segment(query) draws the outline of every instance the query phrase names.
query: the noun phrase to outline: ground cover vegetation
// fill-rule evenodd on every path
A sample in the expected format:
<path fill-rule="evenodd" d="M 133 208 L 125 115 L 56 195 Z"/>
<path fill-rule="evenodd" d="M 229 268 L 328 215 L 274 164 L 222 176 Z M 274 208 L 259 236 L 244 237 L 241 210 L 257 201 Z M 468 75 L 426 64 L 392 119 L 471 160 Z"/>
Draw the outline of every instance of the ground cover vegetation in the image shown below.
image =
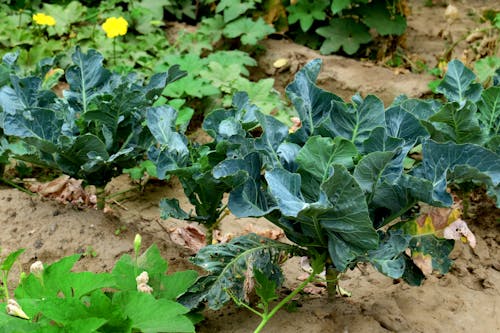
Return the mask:
<path fill-rule="evenodd" d="M 138 179 L 146 172 L 161 180 L 177 177 L 194 210 L 182 208 L 177 198 L 165 198 L 159 203 L 162 217 L 198 222 L 207 228 L 207 244 L 191 260 L 206 272 L 203 276 L 189 270 L 166 275 L 167 265 L 154 245 L 140 256 L 140 236 L 134 244 L 134 257 L 123 255 L 110 273 L 70 272 L 79 255 L 70 256 L 50 265 L 37 264 L 28 275 L 22 274 L 12 296 L 6 279 L 22 249 L 7 255 L 0 266 L 2 281 L 0 328 L 13 332 L 193 332 L 204 305 L 216 311 L 231 300 L 262 318 L 255 331 L 259 333 L 272 316 L 312 281 L 325 281 L 330 297 L 341 291 L 337 283 L 340 274 L 365 261 L 389 277 L 418 286 L 433 270 L 445 274 L 451 267 L 449 256 L 455 241 L 465 241 L 474 246 L 475 240 L 462 217 L 457 193 L 481 186 L 500 208 L 500 72 L 494 64 L 479 78 L 459 60 L 451 60 L 435 86 L 436 98 L 422 100 L 399 96 L 386 108 L 377 95 L 355 96 L 348 102 L 316 85 L 322 62 L 317 58 L 303 67 L 285 90 L 290 106 L 271 89 L 273 81 L 250 82 L 247 66 L 256 65 L 252 56 L 258 49 L 257 42 L 268 35 L 295 31 L 297 39 L 314 28 L 321 52 L 328 53 L 341 50 L 351 55 L 372 38 L 367 28 L 376 29 L 380 35 L 402 35 L 405 27 L 403 2 L 285 2 L 249 1 L 236 6 L 224 1 L 179 2 L 115 1 L 38 4 L 39 11 L 20 3 L 2 3 L 14 38 L 0 42 L 9 52 L 4 54 L 0 74 L 1 164 L 13 159 L 48 167 L 100 186 L 126 169 Z M 285 243 L 251 234 L 213 245 L 212 234 L 228 211 L 239 217 L 263 217 L 282 229 L 290 242 Z M 308 256 L 311 267 L 308 278 L 283 299 L 276 291 L 284 281 L 281 265 L 292 256 Z M 165 17 L 187 18 L 195 23 L 208 13 L 195 32 L 183 32 L 171 45 L 162 32 Z M 204 115 L 201 127 L 211 137 L 206 144 L 189 139 L 187 132 L 195 108 Z M 288 120 L 292 114 L 298 117 L 293 127 Z M 252 291 L 259 300 L 250 302 Z M 47 41 L 38 44 L 34 36 Z"/>

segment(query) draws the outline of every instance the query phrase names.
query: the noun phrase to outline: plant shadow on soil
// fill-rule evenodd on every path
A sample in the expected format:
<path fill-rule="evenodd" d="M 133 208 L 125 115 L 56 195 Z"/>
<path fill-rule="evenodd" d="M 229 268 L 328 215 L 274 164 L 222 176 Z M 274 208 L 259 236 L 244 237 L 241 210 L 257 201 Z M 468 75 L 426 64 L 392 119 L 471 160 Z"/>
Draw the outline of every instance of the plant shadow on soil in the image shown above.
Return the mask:
<path fill-rule="evenodd" d="M 476 248 L 457 242 L 452 257 L 455 261 L 450 273 L 444 276 L 432 275 L 419 287 L 412 287 L 384 276 L 369 266 L 361 265 L 343 275 L 339 285 L 353 293 L 351 298 L 337 298 L 331 303 L 324 294 L 301 293 L 296 300 L 293 311 L 281 310 L 269 323 L 263 332 L 500 332 L 500 319 L 497 314 L 500 307 L 500 246 L 500 209 L 483 196 L 472 197 L 468 223 L 477 238 Z M 167 232 L 171 228 L 185 225 L 183 221 L 159 219 L 158 201 L 163 197 L 179 198 L 181 205 L 188 205 L 181 188 L 175 181 L 151 183 L 141 192 L 123 175 L 108 184 L 109 194 L 130 189 L 115 205 L 111 213 L 88 209 L 80 209 L 26 194 L 10 188 L 0 187 L 0 246 L 4 254 L 22 247 L 26 249 L 10 278 L 11 286 L 15 285 L 19 270 L 28 271 L 30 264 L 37 260 L 48 263 L 75 253 L 85 254 L 74 269 L 97 272 L 109 271 L 122 254 L 133 252 L 133 239 L 136 232 L 143 236 L 143 249 L 155 242 L 169 263 L 169 272 L 195 267 L 188 262 L 189 251 L 171 242 Z M 374 93 L 388 105 L 396 95 L 405 94 L 411 97 L 420 97 L 428 94 L 427 83 L 433 78 L 425 74 L 398 73 L 390 69 L 337 56 L 321 56 L 315 52 L 290 42 L 269 40 L 264 43 L 267 51 L 259 60 L 259 75 L 272 75 L 276 81 L 276 87 L 280 92 L 293 76 L 295 70 L 313 58 L 320 57 L 325 60 L 319 83 L 326 89 L 348 100 L 356 90 L 363 94 Z M 443 20 L 444 6 L 424 7 L 424 1 L 410 1 L 413 13 L 408 22 L 407 48 L 409 52 L 418 52 L 431 66 L 435 65 L 435 55 L 442 51 L 445 42 L 439 37 L 441 29 L 449 29 L 457 38 L 478 23 L 465 13 L 488 5 L 485 0 L 454 4 L 464 13 L 458 23 L 449 28 Z M 222 310 L 204 313 L 208 319 L 198 326 L 198 332 L 251 332 L 258 325 L 259 319 L 245 310 L 231 305 Z M 252 223 L 254 230 L 265 230 L 274 227 L 267 222 L 257 219 L 240 219 L 230 216 L 223 221 L 222 233 L 237 233 Z M 297 279 L 302 273 L 297 257 L 285 264 L 286 283 L 282 291 L 283 295 L 301 282 Z M 277 73 L 271 66 L 275 59 L 286 57 L 292 65 L 285 71 Z M 465 46 L 458 45 L 453 56 L 459 57 Z"/>

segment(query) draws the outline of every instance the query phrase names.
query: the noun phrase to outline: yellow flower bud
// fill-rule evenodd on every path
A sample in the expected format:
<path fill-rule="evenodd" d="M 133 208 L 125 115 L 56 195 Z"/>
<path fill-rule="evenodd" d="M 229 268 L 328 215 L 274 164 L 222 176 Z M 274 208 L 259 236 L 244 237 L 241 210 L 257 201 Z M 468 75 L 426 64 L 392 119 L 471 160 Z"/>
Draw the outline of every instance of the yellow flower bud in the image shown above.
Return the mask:
<path fill-rule="evenodd" d="M 117 17 L 111 17 L 107 19 L 106 20 L 102 25 L 103 30 L 106 32 L 108 38 L 114 38 L 118 36 L 122 36 L 126 34 L 127 33 L 128 23 L 123 17 L 115 18 Z"/>
<path fill-rule="evenodd" d="M 33 21 L 37 24 L 40 25 L 54 26 L 56 23 L 56 21 L 52 16 L 41 13 L 37 13 L 32 16 Z"/>

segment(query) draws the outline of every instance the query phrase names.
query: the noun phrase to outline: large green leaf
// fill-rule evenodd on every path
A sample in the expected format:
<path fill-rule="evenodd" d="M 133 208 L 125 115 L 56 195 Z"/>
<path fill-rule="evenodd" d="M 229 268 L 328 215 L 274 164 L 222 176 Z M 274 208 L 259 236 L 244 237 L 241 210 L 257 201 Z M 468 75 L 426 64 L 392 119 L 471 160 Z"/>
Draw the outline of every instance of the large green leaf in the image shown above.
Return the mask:
<path fill-rule="evenodd" d="M 309 173 L 315 177 L 320 182 L 326 180 L 333 172 L 333 164 L 339 164 L 344 166 L 347 168 L 351 168 L 355 165 L 353 159 L 358 153 L 356 148 L 349 140 L 339 137 L 333 139 L 329 137 L 312 136 L 300 150 L 296 157 L 296 161 L 301 171 Z"/>
<path fill-rule="evenodd" d="M 253 276 L 252 271 L 259 270 L 269 279 L 275 282 L 278 287 L 283 281 L 280 265 L 282 258 L 282 253 L 298 253 L 300 249 L 292 245 L 275 241 L 253 234 L 249 234 L 232 239 L 229 243 L 210 245 L 202 248 L 192 260 L 196 264 L 208 271 L 210 275 L 201 277 L 193 287 L 184 295 L 180 299 L 181 303 L 192 309 L 198 307 L 200 303 L 207 302 L 209 307 L 215 310 L 219 309 L 230 300 L 229 292 L 240 300 L 244 300 L 249 292 L 246 285 Z"/>
<path fill-rule="evenodd" d="M 384 173 L 386 169 L 390 164 L 394 156 L 394 152 L 378 152 L 374 152 L 364 156 L 357 164 L 352 176 L 355 178 L 362 190 L 366 193 L 373 194 L 377 185 L 384 181 Z"/>
<path fill-rule="evenodd" d="M 6 114 L 4 121 L 4 134 L 21 138 L 30 138 L 32 143 L 36 144 L 39 149 L 52 153 L 56 151 L 56 145 L 61 134 L 61 127 L 63 126 L 63 122 L 53 110 L 47 109 L 29 109 L 22 113 L 20 112 L 13 114 Z"/>
<path fill-rule="evenodd" d="M 315 59 L 307 64 L 297 73 L 293 82 L 286 87 L 286 94 L 293 104 L 298 114 L 301 121 L 301 127 L 294 135 L 293 140 L 299 143 L 305 143 L 308 137 L 314 134 L 316 127 L 329 116 L 332 111 L 334 102 L 343 103 L 343 100 L 339 97 L 318 87 L 315 83 L 323 62 L 319 59 Z"/>
<path fill-rule="evenodd" d="M 57 156 L 56 161 L 63 172 L 74 175 L 78 174 L 80 170 L 86 167 L 86 163 L 92 158 L 93 167 L 97 169 L 109 159 L 109 156 L 104 143 L 99 138 L 92 134 L 83 134 L 85 135 L 78 136 L 70 147 L 66 150 L 64 150 Z"/>
<path fill-rule="evenodd" d="M 399 107 L 393 107 L 388 109 L 385 113 L 387 135 L 392 137 L 404 139 L 406 144 L 413 145 L 420 139 L 430 136 L 423 125 L 419 121 L 417 116 L 413 113 L 414 109 L 409 105 L 411 101 L 407 100 Z M 418 104 L 421 113 L 423 113 L 421 110 L 422 106 Z"/>
<path fill-rule="evenodd" d="M 112 274 L 116 282 L 118 288 L 123 291 L 131 291 L 136 290 L 137 286 L 136 277 L 144 271 L 148 272 L 149 276 L 151 280 L 156 280 L 157 285 L 159 285 L 159 280 L 162 275 L 164 275 L 168 268 L 168 264 L 162 257 L 157 246 L 156 245 L 152 245 L 141 255 L 136 260 L 129 255 L 123 255 L 116 263 L 113 269 Z M 160 290 L 156 288 L 155 293 L 158 293 Z M 155 289 L 156 286 L 151 286 Z"/>
<path fill-rule="evenodd" d="M 396 279 L 402 277 L 406 268 L 405 251 L 408 247 L 411 239 L 411 235 L 406 235 L 399 231 L 392 231 L 385 235 L 380 244 L 378 249 L 369 251 L 368 257 L 370 261 L 378 271 L 392 278 Z"/>
<path fill-rule="evenodd" d="M 472 144 L 465 144 L 459 145 L 452 143 L 445 143 L 441 144 L 430 140 L 423 142 L 422 152 L 424 159 L 421 167 L 415 170 L 414 174 L 432 182 L 434 188 L 432 192 L 432 198 L 446 206 L 451 205 L 453 201 L 450 195 L 447 191 L 447 183 L 452 182 L 458 183 L 470 181 L 474 181 L 487 185 L 488 193 L 492 196 L 496 196 L 497 206 L 500 206 L 500 156 L 483 147 Z"/>
<path fill-rule="evenodd" d="M 264 164 L 270 167 L 281 166 L 279 159 L 278 152 L 279 147 L 288 136 L 289 132 L 289 128 L 274 117 L 257 112 L 256 116 L 263 131 L 262 135 L 255 140 L 255 149 L 260 151 L 265 152 Z"/>
<path fill-rule="evenodd" d="M 448 103 L 443 106 L 440 111 L 432 116 L 428 120 L 432 123 L 433 129 L 430 125 L 427 129 L 431 132 L 431 136 L 434 140 L 442 142 L 451 141 L 457 143 L 480 143 L 483 141 L 482 132 L 477 119 L 476 114 L 477 112 L 475 104 L 467 102 L 460 108 L 458 103 Z"/>
<path fill-rule="evenodd" d="M 20 78 L 15 75 L 10 75 L 10 81 L 13 87 L 5 86 L 1 87 L 0 92 L 0 105 L 3 112 L 10 114 L 14 114 L 28 108 L 47 108 L 54 104 L 57 97 L 52 91 L 43 89 L 42 86 L 42 80 L 37 77 Z"/>
<path fill-rule="evenodd" d="M 281 169 L 276 169 L 266 172 L 265 176 L 270 191 L 276 201 L 281 214 L 299 223 L 302 232 L 313 239 L 311 246 L 325 247 L 327 242 L 330 255 L 337 269 L 342 271 L 359 256 L 363 255 L 367 250 L 375 248 L 378 243 L 378 236 L 373 228 L 369 215 L 364 193 L 356 181 L 342 165 L 333 165 L 333 175 L 321 184 L 321 193 L 317 202 L 311 203 L 305 202 L 300 191 L 301 187 L 300 176 Z"/>
<path fill-rule="evenodd" d="M 97 274 L 89 272 L 70 272 L 76 262 L 80 257 L 80 255 L 73 255 L 62 259 L 44 268 L 42 279 L 40 279 L 31 273 L 19 286 L 15 291 L 16 298 L 34 298 L 32 299 L 56 298 L 62 295 L 66 298 L 73 298 L 78 299 L 85 295 L 89 294 L 93 291 L 102 288 L 115 286 L 115 281 L 111 275 L 107 273 L 103 273 Z M 31 311 L 37 312 L 36 308 L 32 309 L 26 308 L 27 313 Z"/>
<path fill-rule="evenodd" d="M 400 108 L 415 117 L 420 120 L 427 120 L 431 116 L 436 113 L 441 109 L 441 102 L 437 100 L 427 99 L 426 100 L 420 99 L 409 99 L 404 96 L 399 96 L 387 111 L 388 113 L 393 108 Z"/>
<path fill-rule="evenodd" d="M 386 126 L 384 103 L 377 97 L 373 95 L 368 95 L 364 100 L 359 94 L 352 97 L 352 103 L 348 104 L 333 102 L 331 104 L 332 109 L 327 120 L 323 122 L 319 130 L 320 134 L 333 137 L 340 136 L 349 140 L 356 145 L 358 149 L 362 148 L 363 141 L 367 139 L 375 128 Z"/>
<path fill-rule="evenodd" d="M 147 125 L 153 135 L 159 144 L 159 146 L 151 146 L 148 152 L 148 157 L 156 164 L 158 178 L 164 179 L 167 172 L 177 169 L 186 165 L 189 155 L 189 151 L 187 145 L 187 139 L 181 134 L 176 131 L 175 124 L 177 113 L 174 109 L 169 106 L 159 106 L 157 107 L 151 107 L 147 109 L 146 119 Z"/>
<path fill-rule="evenodd" d="M 479 100 L 482 90 L 481 84 L 475 82 L 476 76 L 471 70 L 464 66 L 464 64 L 458 60 L 453 60 L 448 63 L 448 68 L 444 78 L 443 79 L 436 89 L 440 93 L 441 93 L 450 101 L 457 102 L 462 106 L 468 100 L 475 102 Z"/>
<path fill-rule="evenodd" d="M 366 251 L 377 248 L 379 239 L 370 219 L 368 208 L 363 191 L 357 182 L 343 166 L 334 166 L 334 174 L 321 187 L 330 202 L 331 207 L 326 211 L 319 214 L 318 218 L 329 235 L 328 246 L 329 253 L 336 268 L 342 271 L 346 269 L 350 263 L 355 262 L 357 256 L 363 255 Z"/>
<path fill-rule="evenodd" d="M 118 292 L 113 297 L 113 303 L 120 307 L 122 311 L 131 321 L 131 326 L 135 329 L 145 333 L 166 332 L 195 332 L 194 325 L 186 315 L 190 310 L 176 302 L 164 299 L 156 299 L 151 295 L 134 291 L 127 292 Z"/>
<path fill-rule="evenodd" d="M 254 217 L 262 216 L 269 212 L 274 206 L 267 195 L 262 189 L 261 170 L 263 166 L 258 153 L 254 152 L 247 155 L 242 159 L 227 160 L 222 162 L 214 168 L 214 177 L 223 180 L 229 185 L 237 185 L 231 192 L 229 199 L 228 206 L 232 213 L 239 217 L 255 216 Z"/>
<path fill-rule="evenodd" d="M 66 79 L 70 87 L 70 90 L 66 91 L 65 96 L 72 105 L 79 106 L 81 111 L 85 113 L 87 110 L 90 102 L 93 98 L 107 90 L 105 86 L 108 82 L 111 76 L 111 72 L 103 67 L 103 56 L 96 51 L 91 49 L 85 55 L 78 46 L 72 56 L 72 58 L 74 65 L 69 67 L 66 71 Z"/>
<path fill-rule="evenodd" d="M 500 135 L 500 86 L 493 86 L 483 91 L 480 101 L 477 104 L 479 111 L 477 117 L 482 128 L 484 132 L 488 137 L 492 137 L 496 135 Z"/>

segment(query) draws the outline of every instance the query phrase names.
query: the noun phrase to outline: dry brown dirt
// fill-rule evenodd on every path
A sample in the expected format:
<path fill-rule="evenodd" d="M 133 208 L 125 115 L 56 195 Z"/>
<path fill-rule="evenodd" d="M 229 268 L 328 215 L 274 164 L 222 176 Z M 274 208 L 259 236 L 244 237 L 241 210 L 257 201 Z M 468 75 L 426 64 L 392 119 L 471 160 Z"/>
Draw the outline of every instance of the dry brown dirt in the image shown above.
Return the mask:
<path fill-rule="evenodd" d="M 499 260 L 500 226 L 500 210 L 483 198 L 474 201 L 467 222 L 477 238 L 477 247 L 473 249 L 458 242 L 452 254 L 455 263 L 448 275 L 433 275 L 420 287 L 412 287 L 381 275 L 369 266 L 361 266 L 343 275 L 340 285 L 352 293 L 352 297 L 328 301 L 325 295 L 301 294 L 296 300 L 298 306 L 294 312 L 280 311 L 269 323 L 263 332 L 423 332 L 500 332 L 500 264 Z M 109 271 L 122 254 L 131 253 L 134 234 L 141 233 L 145 247 L 155 242 L 169 262 L 170 271 L 193 268 L 187 260 L 190 251 L 172 243 L 166 230 L 185 224 L 180 221 L 159 219 L 158 201 L 163 197 L 178 197 L 182 205 L 187 204 L 181 188 L 175 181 L 169 183 L 151 182 L 141 191 L 125 177 L 121 176 L 108 185 L 109 194 L 129 190 L 111 203 L 112 212 L 106 214 L 99 210 L 81 209 L 23 193 L 8 187 L 0 187 L 0 246 L 4 254 L 22 247 L 26 249 L 12 275 L 11 283 L 20 269 L 26 270 L 36 259 L 48 263 L 74 253 L 84 253 L 83 258 L 77 263 L 76 270 Z M 322 86 L 347 99 L 356 91 L 366 94 L 373 93 L 381 97 L 387 105 L 400 93 L 416 97 L 428 95 L 427 82 L 433 78 L 426 74 L 399 73 L 393 69 L 337 56 L 322 56 L 315 52 L 287 41 L 270 41 L 264 43 L 268 51 L 258 60 L 262 72 L 275 77 L 278 91 L 282 89 L 293 77 L 294 72 L 309 60 L 318 57 L 324 58 L 324 67 L 319 79 Z M 491 1 L 453 2 L 460 10 L 460 18 L 450 26 L 444 19 L 445 6 L 425 7 L 423 1 L 410 1 L 412 13 L 408 21 L 407 49 L 414 56 L 424 60 L 432 67 L 436 64 L 436 58 L 448 46 L 442 32 L 447 29 L 455 40 L 479 26 L 476 14 L 483 8 L 500 7 L 500 3 Z M 207 320 L 199 326 L 198 332 L 251 332 L 258 324 L 258 318 L 246 311 L 231 305 L 219 312 L 206 312 Z M 223 222 L 222 232 L 238 233 L 251 223 L 256 230 L 266 230 L 273 227 L 267 221 L 252 219 L 237 219 L 229 215 Z M 286 286 L 283 292 L 299 284 L 298 276 L 303 274 L 295 257 L 285 264 Z M 271 68 L 273 61 L 284 56 L 293 65 L 280 73 Z M 453 57 L 461 57 L 467 45 L 460 42 L 453 53 Z"/>

